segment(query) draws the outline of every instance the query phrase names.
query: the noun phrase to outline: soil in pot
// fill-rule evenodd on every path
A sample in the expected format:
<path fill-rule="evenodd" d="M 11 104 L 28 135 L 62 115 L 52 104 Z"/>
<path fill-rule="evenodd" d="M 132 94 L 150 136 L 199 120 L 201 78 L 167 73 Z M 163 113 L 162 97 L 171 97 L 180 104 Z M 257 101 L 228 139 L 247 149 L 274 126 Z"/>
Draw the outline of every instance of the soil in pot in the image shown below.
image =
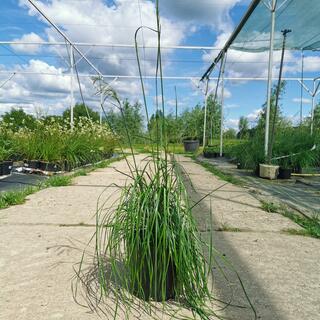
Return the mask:
<path fill-rule="evenodd" d="M 185 152 L 196 152 L 199 148 L 200 143 L 199 140 L 185 140 L 183 141 L 184 145 L 184 148 Z"/>
<path fill-rule="evenodd" d="M 284 168 L 280 167 L 279 169 L 279 173 L 278 178 L 281 179 L 289 179 L 291 178 L 292 170 L 293 169 L 288 168 Z"/>

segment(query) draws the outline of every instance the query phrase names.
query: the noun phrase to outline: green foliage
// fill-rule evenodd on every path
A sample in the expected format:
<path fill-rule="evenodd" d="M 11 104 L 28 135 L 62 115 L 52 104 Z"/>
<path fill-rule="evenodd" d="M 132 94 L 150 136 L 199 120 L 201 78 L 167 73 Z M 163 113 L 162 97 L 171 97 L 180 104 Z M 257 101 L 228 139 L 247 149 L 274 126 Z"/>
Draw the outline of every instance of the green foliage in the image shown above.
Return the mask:
<path fill-rule="evenodd" d="M 45 186 L 48 187 L 58 187 L 67 186 L 71 185 L 72 179 L 72 177 L 71 176 L 57 175 L 51 177 L 45 181 Z"/>
<path fill-rule="evenodd" d="M 82 164 L 95 162 L 111 156 L 116 143 L 116 139 L 110 131 L 107 125 L 100 125 L 92 122 L 85 118 L 79 118 L 75 127 L 71 130 L 67 119 L 63 123 L 58 119 L 53 118 L 44 120 L 37 120 L 33 129 L 24 128 L 14 131 L 10 126 L 3 123 L 0 126 L 0 159 L 18 155 L 18 158 L 29 160 L 39 160 L 48 162 L 64 164 L 65 160 L 70 165 L 74 167 Z"/>
<path fill-rule="evenodd" d="M 17 131 L 22 128 L 34 129 L 36 125 L 36 120 L 33 116 L 28 114 L 22 109 L 20 109 L 12 108 L 11 111 L 5 113 L 2 117 L 2 122 L 10 126 L 10 127 L 13 131 Z"/>
<path fill-rule="evenodd" d="M 237 137 L 237 133 L 235 129 L 231 128 L 229 128 L 229 129 L 225 131 L 223 135 L 224 139 L 236 139 Z"/>
<path fill-rule="evenodd" d="M 264 211 L 271 213 L 277 213 L 279 210 L 279 206 L 275 204 L 272 202 L 261 201 L 262 204 L 261 207 Z"/>
<path fill-rule="evenodd" d="M 85 118 L 90 119 L 94 122 L 98 122 L 100 118 L 100 117 L 99 113 L 95 111 L 88 106 L 83 104 L 84 103 L 78 103 L 74 106 L 73 110 L 74 118 L 74 123 L 77 124 L 77 122 L 81 119 Z M 70 122 L 70 114 L 71 112 L 69 108 L 63 112 L 62 118 Z"/>
<path fill-rule="evenodd" d="M 124 144 L 128 143 L 128 134 L 130 137 L 132 143 L 136 143 L 142 141 L 144 142 L 144 119 L 141 113 L 141 103 L 137 102 L 131 105 L 128 100 L 125 100 L 120 110 L 118 109 L 107 112 L 106 117 L 107 121 L 116 133 L 121 139 Z"/>
<path fill-rule="evenodd" d="M 241 116 L 239 120 L 239 131 L 238 135 L 240 139 L 247 139 L 249 136 L 249 122 L 247 118 L 242 116 Z"/>
<path fill-rule="evenodd" d="M 15 205 L 23 204 L 24 203 L 27 196 L 39 190 L 39 187 L 30 187 L 17 191 L 12 191 L 4 192 L 0 193 L 0 209 L 4 209 L 9 207 Z"/>
<path fill-rule="evenodd" d="M 181 117 L 182 127 L 182 134 L 181 134 L 184 139 L 197 139 L 201 140 L 202 139 L 203 131 L 203 123 L 204 111 L 202 106 L 198 105 L 197 104 L 194 108 L 189 111 L 188 110 L 182 113 Z"/>
<path fill-rule="evenodd" d="M 318 214 L 314 214 L 311 218 L 299 215 L 287 209 L 287 207 L 270 202 L 262 201 L 262 207 L 265 211 L 274 213 L 278 213 L 288 218 L 305 229 L 301 231 L 299 230 L 290 229 L 284 230 L 285 232 L 296 235 L 310 236 L 316 238 L 320 238 L 320 219 Z"/>

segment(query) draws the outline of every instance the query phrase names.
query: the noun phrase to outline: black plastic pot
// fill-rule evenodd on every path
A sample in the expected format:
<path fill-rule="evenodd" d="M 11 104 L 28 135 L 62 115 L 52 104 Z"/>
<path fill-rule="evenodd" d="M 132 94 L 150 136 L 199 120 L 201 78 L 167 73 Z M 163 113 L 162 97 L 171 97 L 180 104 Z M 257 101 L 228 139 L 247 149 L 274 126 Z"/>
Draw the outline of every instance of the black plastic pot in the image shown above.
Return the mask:
<path fill-rule="evenodd" d="M 174 298 L 174 290 L 176 282 L 175 269 L 173 261 L 169 261 L 168 269 L 165 275 L 165 279 L 161 278 L 159 274 L 163 274 L 163 270 L 160 272 L 153 272 L 153 277 L 151 282 L 150 273 L 151 273 L 150 266 L 152 266 L 153 271 L 157 270 L 156 269 L 156 262 L 159 262 L 160 256 L 156 258 L 155 239 L 150 239 L 150 255 L 144 256 L 141 255 L 142 250 L 138 247 L 134 248 L 135 253 L 132 254 L 130 263 L 132 268 L 142 264 L 142 268 L 138 277 L 140 279 L 134 279 L 135 283 L 132 284 L 133 294 L 139 298 L 148 301 L 151 299 L 158 302 L 165 301 L 169 300 Z M 163 297 L 161 290 L 161 284 L 163 280 L 165 281 L 165 291 Z M 142 243 L 144 236 L 142 231 L 139 232 Z"/>
<path fill-rule="evenodd" d="M 161 288 L 161 284 L 160 277 L 155 276 L 155 279 L 153 279 L 153 284 L 151 288 L 149 266 L 147 261 L 145 261 L 142 270 L 140 278 L 141 283 L 141 287 L 143 291 L 142 293 L 135 292 L 138 297 L 146 301 L 148 301 L 151 299 L 158 302 L 167 301 L 174 298 L 175 275 L 173 263 L 170 263 L 167 272 L 165 280 L 165 289 L 164 298 L 162 295 Z M 156 288 L 155 282 L 158 286 Z"/>
<path fill-rule="evenodd" d="M 253 171 L 254 175 L 259 177 L 260 175 L 260 166 L 258 165 L 256 165 L 255 169 Z"/>
<path fill-rule="evenodd" d="M 204 157 L 207 158 L 215 158 L 215 153 L 213 152 L 204 151 L 203 154 Z"/>
<path fill-rule="evenodd" d="M 200 143 L 199 140 L 185 140 L 183 141 L 184 145 L 184 148 L 185 152 L 196 152 L 199 148 Z"/>
<path fill-rule="evenodd" d="M 290 179 L 291 177 L 292 171 L 291 167 L 290 169 L 286 168 L 284 168 L 280 167 L 279 169 L 279 173 L 278 178 L 281 179 Z"/>
<path fill-rule="evenodd" d="M 66 159 L 64 162 L 64 171 L 68 171 L 68 172 L 72 170 L 73 168 L 73 167 Z"/>
<path fill-rule="evenodd" d="M 48 162 L 42 161 L 40 161 L 40 170 L 45 171 L 51 172 L 55 172 L 62 171 L 62 166 L 60 164 Z"/>
<path fill-rule="evenodd" d="M 36 160 L 26 160 L 24 161 L 27 167 L 33 169 L 39 169 L 40 167 L 40 161 Z"/>
<path fill-rule="evenodd" d="M 9 175 L 11 173 L 13 165 L 13 161 L 4 161 L 0 163 L 0 175 Z"/>
<path fill-rule="evenodd" d="M 244 169 L 244 165 L 241 163 L 237 163 L 237 169 Z"/>
<path fill-rule="evenodd" d="M 302 174 L 302 167 L 299 165 L 293 168 L 293 173 Z"/>

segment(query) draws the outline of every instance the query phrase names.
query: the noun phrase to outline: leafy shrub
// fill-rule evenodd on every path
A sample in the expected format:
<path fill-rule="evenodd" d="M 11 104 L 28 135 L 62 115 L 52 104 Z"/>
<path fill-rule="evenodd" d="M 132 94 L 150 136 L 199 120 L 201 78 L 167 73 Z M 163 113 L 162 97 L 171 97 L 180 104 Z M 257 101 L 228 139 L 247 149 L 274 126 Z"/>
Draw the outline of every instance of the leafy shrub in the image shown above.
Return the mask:
<path fill-rule="evenodd" d="M 36 121 L 35 128 L 31 129 L 25 127 L 14 131 L 10 124 L 1 123 L 0 128 L 0 158 L 9 158 L 17 154 L 19 159 L 34 160 L 38 160 L 55 163 L 62 163 L 67 162 L 72 166 L 99 161 L 112 155 L 117 140 L 106 125 L 102 126 L 87 119 L 83 118 L 79 119 L 74 129 L 70 129 L 68 120 L 61 122 L 52 117 L 49 121 Z"/>

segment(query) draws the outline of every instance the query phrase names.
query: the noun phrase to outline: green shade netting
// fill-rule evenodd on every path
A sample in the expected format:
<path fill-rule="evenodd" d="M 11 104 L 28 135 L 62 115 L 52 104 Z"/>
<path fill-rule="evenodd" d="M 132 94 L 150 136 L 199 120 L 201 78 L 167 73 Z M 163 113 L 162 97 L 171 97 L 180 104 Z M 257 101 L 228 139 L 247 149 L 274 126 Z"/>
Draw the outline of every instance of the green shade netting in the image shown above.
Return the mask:
<path fill-rule="evenodd" d="M 320 48 L 320 0 L 277 0 L 274 48 L 276 50 L 281 49 L 283 37 L 280 30 L 290 29 L 293 31 L 288 35 L 286 48 L 290 50 L 316 50 Z M 261 0 L 229 48 L 236 50 L 254 52 L 260 52 L 269 50 L 270 33 L 271 25 L 271 13 L 265 4 L 272 2 L 269 0 Z"/>

